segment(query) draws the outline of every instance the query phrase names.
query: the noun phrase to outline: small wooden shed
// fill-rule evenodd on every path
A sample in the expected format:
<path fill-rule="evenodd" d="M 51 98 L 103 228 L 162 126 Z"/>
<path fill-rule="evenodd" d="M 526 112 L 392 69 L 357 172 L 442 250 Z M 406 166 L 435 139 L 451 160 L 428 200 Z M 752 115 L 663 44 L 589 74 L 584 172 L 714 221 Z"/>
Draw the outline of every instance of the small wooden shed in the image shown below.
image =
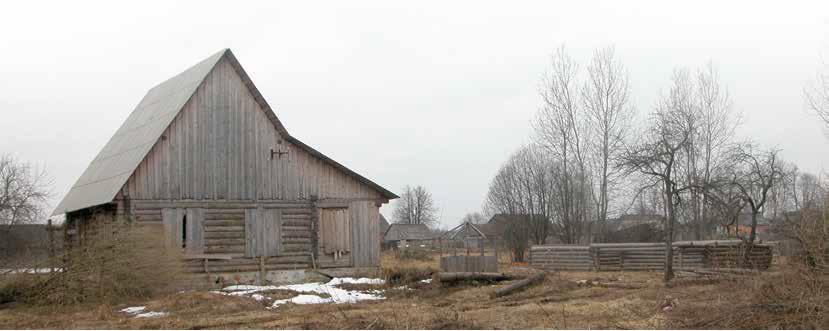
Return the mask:
<path fill-rule="evenodd" d="M 414 247 L 414 248 L 427 247 L 432 247 L 434 236 L 429 228 L 424 224 L 414 224 L 392 223 L 387 229 L 384 235 L 384 241 L 389 245 L 394 245 L 401 248 Z"/>
<path fill-rule="evenodd" d="M 310 147 L 289 133 L 229 49 L 224 49 L 151 89 L 99 153 L 55 209 L 54 214 L 66 214 L 66 239 L 69 246 L 83 244 L 86 232 L 100 217 L 163 227 L 165 244 L 182 249 L 194 262 L 205 261 L 203 271 L 209 274 L 256 272 L 261 275 L 274 271 L 313 268 L 346 268 L 379 267 L 380 245 L 376 238 L 379 228 L 379 206 L 396 198 L 395 194 Z"/>

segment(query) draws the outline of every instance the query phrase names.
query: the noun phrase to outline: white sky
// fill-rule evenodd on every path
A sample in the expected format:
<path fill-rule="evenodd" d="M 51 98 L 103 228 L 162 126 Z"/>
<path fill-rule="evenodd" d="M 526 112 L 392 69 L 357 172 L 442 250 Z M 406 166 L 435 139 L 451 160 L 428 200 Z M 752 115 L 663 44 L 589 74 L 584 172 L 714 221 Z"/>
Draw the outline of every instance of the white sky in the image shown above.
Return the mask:
<path fill-rule="evenodd" d="M 505 2 L 498 6 L 477 2 L 376 2 L 345 5 L 341 2 L 248 3 L 225 1 L 100 3 L 18 1 L 0 6 L 0 151 L 47 168 L 54 178 L 55 206 L 149 88 L 223 48 L 230 47 L 291 134 L 395 193 L 407 184 L 427 186 L 442 209 L 441 223 L 446 226 L 458 223 L 465 212 L 480 210 L 491 178 L 512 151 L 530 138 L 530 120 L 539 106 L 538 86 L 552 51 L 563 43 L 580 62 L 585 64 L 594 48 L 613 44 L 631 73 L 635 103 L 642 114 L 650 110 L 675 67 L 697 67 L 712 59 L 746 119 L 739 133 L 764 145 L 782 147 L 784 156 L 807 170 L 821 171 L 829 166 L 828 141 L 815 117 L 805 110 L 801 89 L 820 67 L 820 54 L 829 41 L 829 4 L 818 2 L 657 1 L 647 2 Z M 391 217 L 388 204 L 380 211 Z"/>

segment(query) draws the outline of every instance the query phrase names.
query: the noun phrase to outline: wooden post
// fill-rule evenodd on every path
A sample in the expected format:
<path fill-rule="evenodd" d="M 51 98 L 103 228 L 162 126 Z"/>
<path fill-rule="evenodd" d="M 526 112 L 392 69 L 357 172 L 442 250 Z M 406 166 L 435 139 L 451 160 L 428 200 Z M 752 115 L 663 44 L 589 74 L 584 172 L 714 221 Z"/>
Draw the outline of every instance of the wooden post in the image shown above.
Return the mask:
<path fill-rule="evenodd" d="M 439 244 L 439 255 L 442 259 L 443 247 L 442 242 L 442 238 L 440 237 L 438 238 Z"/>
<path fill-rule="evenodd" d="M 683 268 L 684 264 L 683 263 L 683 249 L 681 248 L 678 249 L 679 257 L 679 265 L 680 269 Z"/>
<path fill-rule="evenodd" d="M 496 268 L 499 262 L 499 257 L 497 243 L 495 240 L 496 239 L 490 239 L 490 242 L 493 247 L 496 261 Z"/>
<path fill-rule="evenodd" d="M 593 271 L 599 271 L 600 266 L 599 265 L 599 250 L 601 250 L 597 247 L 592 247 L 592 245 L 589 245 L 589 250 L 591 257 L 593 260 L 593 268 L 592 266 Z"/>
<path fill-rule="evenodd" d="M 266 268 L 265 267 L 265 256 L 260 256 L 259 262 L 260 266 L 260 278 L 259 285 L 265 285 Z"/>
<path fill-rule="evenodd" d="M 619 263 L 620 271 L 624 271 L 624 251 L 623 251 L 619 253 Z"/>
<path fill-rule="evenodd" d="M 50 217 L 47 221 L 47 231 L 49 250 L 49 257 L 50 273 L 54 273 L 55 270 L 54 265 L 55 261 L 54 260 L 55 253 L 54 248 L 54 239 L 52 223 L 52 219 Z"/>
<path fill-rule="evenodd" d="M 312 208 L 311 217 L 311 244 L 312 242 L 311 252 L 312 260 L 316 258 L 319 254 L 319 241 L 318 226 L 319 220 L 318 195 L 311 195 L 310 198 Z M 312 261 L 312 265 L 316 265 L 315 259 L 314 261 Z"/>

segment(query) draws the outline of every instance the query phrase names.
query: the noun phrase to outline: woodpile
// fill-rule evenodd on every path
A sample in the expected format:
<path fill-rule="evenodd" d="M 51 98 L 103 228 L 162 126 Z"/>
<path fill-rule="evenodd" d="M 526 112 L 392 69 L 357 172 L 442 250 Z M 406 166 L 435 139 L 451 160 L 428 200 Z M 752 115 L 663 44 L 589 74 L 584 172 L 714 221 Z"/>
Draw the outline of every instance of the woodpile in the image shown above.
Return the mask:
<path fill-rule="evenodd" d="M 559 245 L 553 246 L 539 245 L 531 246 L 530 253 L 531 266 L 537 269 L 550 270 L 573 271 L 589 271 L 593 269 L 593 257 L 589 246 L 577 246 Z"/>
<path fill-rule="evenodd" d="M 563 245 L 537 245 L 530 248 L 530 262 L 532 267 L 545 270 L 566 271 L 660 271 L 664 269 L 665 259 L 665 245 L 661 243 L 619 243 L 617 244 L 594 244 L 587 246 Z M 673 263 L 675 268 L 746 268 L 764 270 L 770 267 L 772 260 L 771 244 L 755 244 L 749 251 L 741 241 L 699 241 L 697 242 L 678 242 L 673 245 Z M 747 251 L 750 256 L 746 258 Z"/>

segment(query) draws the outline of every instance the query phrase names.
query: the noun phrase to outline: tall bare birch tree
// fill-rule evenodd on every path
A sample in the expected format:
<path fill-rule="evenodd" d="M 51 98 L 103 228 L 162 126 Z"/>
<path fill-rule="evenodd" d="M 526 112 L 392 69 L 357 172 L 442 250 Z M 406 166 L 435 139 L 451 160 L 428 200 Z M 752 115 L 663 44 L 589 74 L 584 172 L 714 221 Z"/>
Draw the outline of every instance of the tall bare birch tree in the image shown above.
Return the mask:
<path fill-rule="evenodd" d="M 585 118 L 580 110 L 577 75 L 579 67 L 562 46 L 551 56 L 551 69 L 544 77 L 541 93 L 543 104 L 533 123 L 536 143 L 555 160 L 553 179 L 555 193 L 550 201 L 551 215 L 556 215 L 552 222 L 561 224 L 557 233 L 568 241 L 577 242 L 581 239 L 573 236 L 580 236 L 584 225 L 589 224 L 589 213 L 586 204 L 578 199 L 584 199 L 584 192 L 589 190 L 590 182 L 584 177 L 587 173 L 587 155 L 585 139 Z"/>
<path fill-rule="evenodd" d="M 741 114 L 734 110 L 733 103 L 727 88 L 721 81 L 719 75 L 713 63 L 709 62 L 705 67 L 697 70 L 696 81 L 696 100 L 698 109 L 696 113 L 698 117 L 696 132 L 691 145 L 690 159 L 695 161 L 689 172 L 690 178 L 696 188 L 703 187 L 714 181 L 714 177 L 718 176 L 717 169 L 726 170 L 720 165 L 728 159 L 728 149 L 734 138 L 736 129 L 740 123 Z M 695 231 L 696 239 L 703 239 L 711 231 L 711 223 L 706 221 L 714 218 L 711 207 L 714 202 L 706 190 L 695 189 L 691 191 L 690 204 L 690 215 Z"/>
<path fill-rule="evenodd" d="M 580 94 L 589 133 L 591 138 L 587 141 L 589 146 L 593 176 L 595 182 L 594 197 L 596 217 L 599 238 L 603 238 L 605 234 L 608 215 L 608 208 L 611 196 L 618 183 L 619 168 L 615 166 L 618 157 L 621 153 L 623 144 L 630 129 L 635 110 L 631 103 L 630 81 L 628 72 L 616 57 L 614 47 L 608 47 L 595 51 L 591 61 L 587 68 L 587 77 Z"/>

